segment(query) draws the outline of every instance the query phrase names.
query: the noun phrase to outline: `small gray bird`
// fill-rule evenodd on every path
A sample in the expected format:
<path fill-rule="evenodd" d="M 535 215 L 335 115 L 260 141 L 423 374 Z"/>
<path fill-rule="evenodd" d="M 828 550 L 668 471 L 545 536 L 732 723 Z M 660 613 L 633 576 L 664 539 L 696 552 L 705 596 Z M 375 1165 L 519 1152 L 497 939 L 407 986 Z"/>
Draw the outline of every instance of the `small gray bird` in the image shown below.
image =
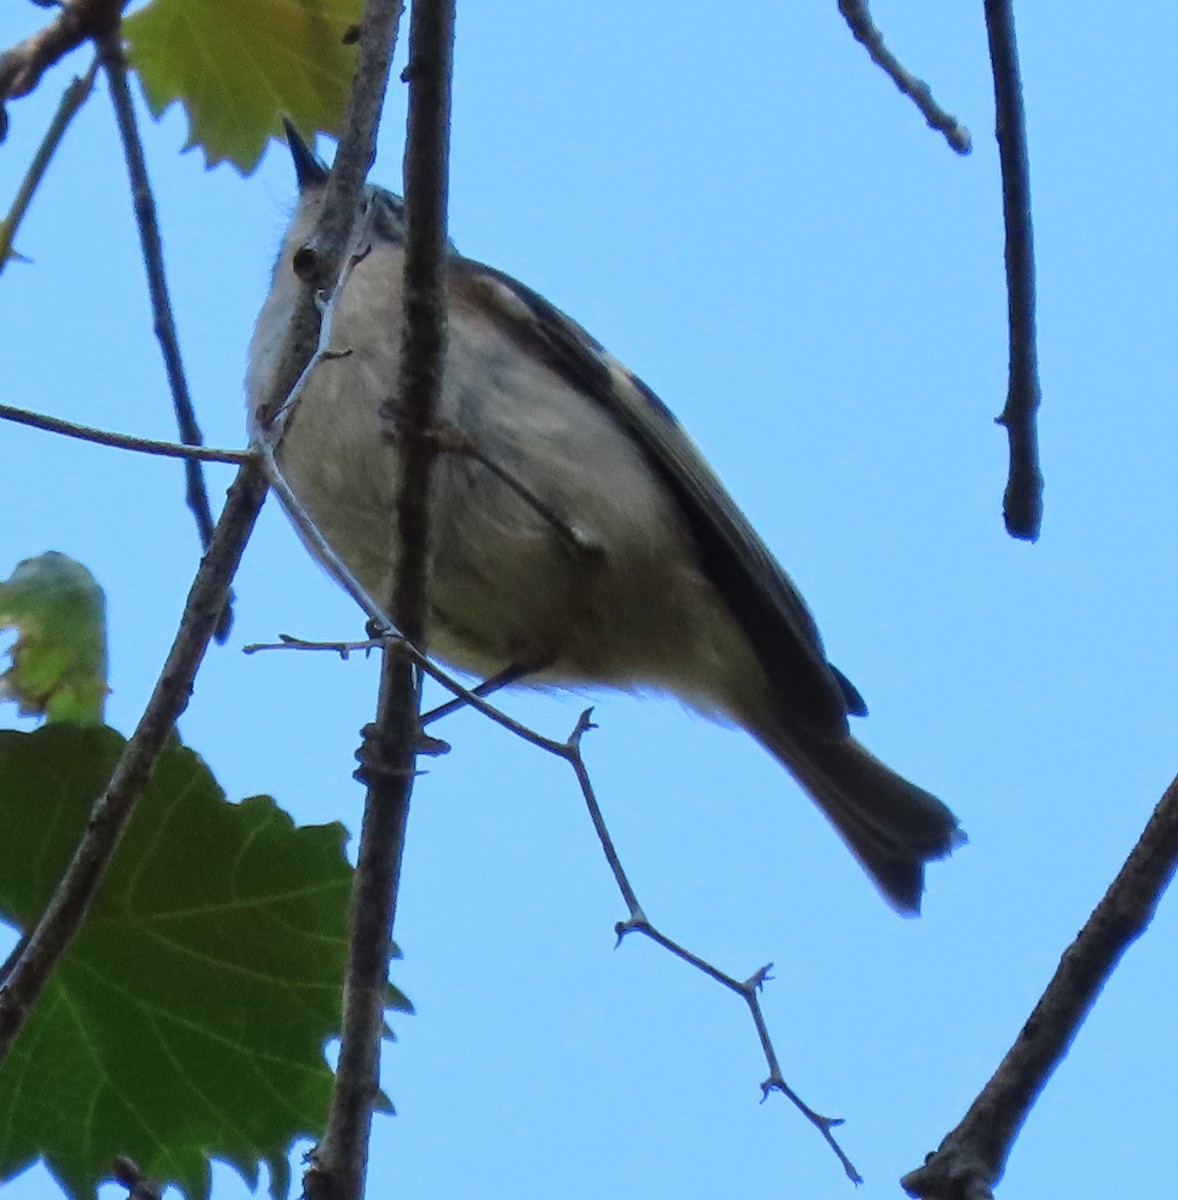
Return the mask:
<path fill-rule="evenodd" d="M 953 815 L 938 799 L 892 772 L 849 735 L 848 716 L 867 712 L 858 691 L 827 659 L 805 602 L 663 403 L 571 319 L 515 279 L 452 251 L 447 266 L 449 338 L 439 419 L 475 453 L 443 452 L 435 463 L 432 496 L 434 551 L 428 636 L 430 651 L 455 668 L 485 677 L 516 676 L 529 684 L 654 689 L 744 728 L 783 764 L 822 809 L 888 900 L 904 913 L 919 911 L 925 861 L 942 857 L 964 838 Z M 403 201 L 389 191 L 369 187 L 357 214 L 372 248 L 351 270 L 333 310 L 333 340 L 346 354 L 319 364 L 296 406 L 286 412 L 276 456 L 287 482 L 330 545 L 375 598 L 388 598 L 396 569 L 391 532 L 398 456 L 378 411 L 398 380 L 404 226 Z M 328 170 L 288 126 L 300 194 L 251 343 L 247 385 L 252 424 L 270 392 L 276 360 L 299 289 L 291 260 L 312 231 Z"/>

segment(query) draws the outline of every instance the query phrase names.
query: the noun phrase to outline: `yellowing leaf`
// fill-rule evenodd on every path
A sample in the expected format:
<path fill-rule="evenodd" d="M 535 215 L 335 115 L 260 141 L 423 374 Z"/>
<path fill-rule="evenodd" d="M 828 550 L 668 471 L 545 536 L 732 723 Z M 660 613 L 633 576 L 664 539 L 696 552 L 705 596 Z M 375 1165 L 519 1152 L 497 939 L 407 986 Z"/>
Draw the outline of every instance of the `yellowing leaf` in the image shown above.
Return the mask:
<path fill-rule="evenodd" d="M 103 591 L 85 567 L 61 553 L 51 552 L 20 562 L 10 579 L 0 583 L 0 629 L 16 629 L 19 635 L 11 650 L 12 666 L 0 676 L 0 699 L 15 699 L 20 713 L 42 715 L 51 720 L 94 724 L 101 722 L 107 686 L 105 603 Z"/>
<path fill-rule="evenodd" d="M 181 100 L 189 114 L 189 145 L 202 145 L 209 166 L 228 159 L 247 175 L 256 167 L 269 136 L 280 134 L 283 114 L 303 131 L 339 131 L 351 76 L 354 48 L 344 44 L 345 33 L 359 21 L 360 0 L 156 0 L 125 19 L 123 26 L 130 61 L 139 74 L 149 105 L 157 117 L 173 100 Z"/>

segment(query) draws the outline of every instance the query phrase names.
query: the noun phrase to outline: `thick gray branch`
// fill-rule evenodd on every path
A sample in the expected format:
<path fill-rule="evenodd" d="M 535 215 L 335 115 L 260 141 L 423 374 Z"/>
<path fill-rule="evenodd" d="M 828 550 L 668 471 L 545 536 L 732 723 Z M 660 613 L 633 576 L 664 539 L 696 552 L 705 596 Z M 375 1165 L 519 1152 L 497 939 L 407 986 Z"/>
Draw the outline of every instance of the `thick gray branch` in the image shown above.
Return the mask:
<path fill-rule="evenodd" d="M 1178 782 L 1177 778 L 1166 791 L 1121 870 L 1071 946 L 1066 950 L 1054 975 L 1011 1048 L 962 1120 L 924 1164 L 901 1181 L 909 1195 L 927 1200 L 986 1200 L 1002 1174 L 1012 1146 L 1034 1102 L 1068 1049 L 1096 999 L 1126 950 L 1147 928 L 1178 863 Z"/>

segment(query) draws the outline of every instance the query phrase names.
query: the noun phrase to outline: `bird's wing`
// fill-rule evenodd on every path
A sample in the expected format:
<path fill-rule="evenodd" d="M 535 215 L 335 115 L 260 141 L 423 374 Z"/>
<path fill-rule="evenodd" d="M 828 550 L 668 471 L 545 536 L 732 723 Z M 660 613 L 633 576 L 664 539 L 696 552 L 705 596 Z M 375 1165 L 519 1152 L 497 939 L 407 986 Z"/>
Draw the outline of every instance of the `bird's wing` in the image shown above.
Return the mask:
<path fill-rule="evenodd" d="M 483 310 L 494 314 L 502 329 L 529 353 L 544 360 L 554 372 L 606 409 L 643 450 L 649 462 L 676 500 L 693 535 L 706 572 L 754 648 L 773 685 L 784 715 L 797 719 L 814 733 L 835 737 L 846 731 L 846 714 L 867 711 L 857 691 L 841 673 L 827 663 L 816 624 L 798 591 L 748 522 L 665 404 L 642 382 L 612 357 L 580 326 L 538 294 L 504 273 L 456 255 L 450 265 L 452 287 L 472 295 Z"/>

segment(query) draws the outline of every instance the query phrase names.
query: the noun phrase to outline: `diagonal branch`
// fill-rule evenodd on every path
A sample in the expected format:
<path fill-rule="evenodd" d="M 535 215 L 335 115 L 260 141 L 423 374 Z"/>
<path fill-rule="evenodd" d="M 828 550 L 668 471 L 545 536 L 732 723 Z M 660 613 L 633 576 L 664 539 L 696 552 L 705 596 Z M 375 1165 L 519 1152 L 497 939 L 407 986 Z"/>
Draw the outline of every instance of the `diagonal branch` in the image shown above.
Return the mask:
<path fill-rule="evenodd" d="M 242 465 L 261 460 L 261 456 L 253 450 L 240 451 L 185 445 L 107 431 L 0 403 L 0 419 L 92 443 L 158 456 Z"/>
<path fill-rule="evenodd" d="M 304 1194 L 311 1200 L 360 1200 L 364 1193 L 372 1114 L 379 1092 L 380 1051 L 384 1028 L 393 915 L 417 733 L 417 687 L 410 661 L 386 648 L 377 718 L 387 750 L 373 766 L 365 808 L 349 920 L 349 950 L 339 1057 L 325 1134 L 313 1153 L 304 1180 Z M 324 250 L 316 239 L 332 234 L 342 249 L 354 223 L 358 189 L 374 157 L 376 133 L 401 12 L 399 0 L 366 0 L 361 21 L 357 58 L 344 133 L 327 186 L 325 209 L 332 203 L 333 189 L 350 190 L 350 206 L 321 224 L 310 244 L 317 270 Z M 415 589 L 424 612 L 425 572 L 419 569 L 398 585 L 396 617 L 409 617 L 418 636 L 423 626 L 413 602 Z M 414 468 L 415 453 L 410 459 L 410 475 L 417 476 L 416 494 L 403 476 L 398 501 L 398 537 L 413 537 L 400 513 L 407 501 L 425 507 L 429 462 Z M 431 237 L 421 229 L 421 218 L 432 215 L 428 206 L 414 215 L 414 205 L 420 201 L 421 180 L 408 180 L 409 242 L 418 256 Z M 421 98 L 417 88 L 410 93 L 410 143 L 421 136 Z M 427 389 L 414 397 L 414 414 L 428 426 L 434 397 Z M 421 10 L 431 10 L 427 0 L 414 5 L 411 56 L 421 48 Z M 449 42 L 445 41 L 442 121 L 448 126 Z M 441 341 L 434 366 L 424 363 L 426 377 L 440 380 Z M 440 211 L 441 245 L 445 247 L 445 203 Z M 407 308 L 406 322 L 411 328 L 421 317 Z M 423 369 L 419 364 L 407 364 L 403 355 L 402 372 Z M 445 155 L 434 167 L 445 178 Z M 420 554 L 427 549 L 422 529 Z"/>
<path fill-rule="evenodd" d="M 12 256 L 13 242 L 29 205 L 68 126 L 91 92 L 98 65 L 96 57 L 83 76 L 74 78 L 64 91 L 57 110 L 19 187 L 7 216 L 0 220 L 0 273 Z"/>
<path fill-rule="evenodd" d="M 154 331 L 159 343 L 181 441 L 194 446 L 203 444 L 187 383 L 169 296 L 158 218 L 127 78 L 126 65 L 117 28 L 98 41 L 99 54 L 109 81 L 111 97 L 124 154 L 152 310 Z M 201 465 L 194 457 L 185 460 L 186 500 L 196 522 L 202 550 L 210 543 L 213 521 Z M 217 635 L 224 642 L 232 622 L 232 611 L 228 603 Z"/>
<path fill-rule="evenodd" d="M 904 1177 L 901 1183 L 909 1195 L 927 1200 L 990 1200 L 993 1184 L 1000 1179 L 1015 1140 L 1033 1104 L 1071 1044 L 1109 977 L 1130 945 L 1146 930 L 1178 864 L 1178 782 L 1175 778 L 1159 802 L 1133 850 L 1078 936 L 1062 957 L 1057 970 L 1011 1048 L 959 1124 L 922 1166 Z"/>
<path fill-rule="evenodd" d="M 770 1073 L 761 1085 L 763 1100 L 773 1091 L 781 1092 L 817 1128 L 840 1162 L 848 1178 L 856 1184 L 863 1182 L 861 1176 L 834 1136 L 833 1131 L 843 1119 L 823 1116 L 806 1104 L 784 1079 L 760 1002 L 760 993 L 769 976 L 770 964 L 743 981 L 733 977 L 664 934 L 648 920 L 624 868 L 607 827 L 581 753 L 580 744 L 585 732 L 592 728 L 591 710 L 585 710 L 566 743 L 546 747 L 569 764 L 577 779 L 594 827 L 611 871 L 629 911 L 628 917 L 614 926 L 619 945 L 627 933 L 641 933 L 681 960 L 741 997 L 748 1006 Z"/>
<path fill-rule="evenodd" d="M 968 154 L 973 146 L 968 129 L 936 102 L 927 83 L 910 73 L 887 47 L 869 12 L 867 0 L 838 0 L 838 7 L 853 35 L 865 48 L 874 62 L 890 77 L 900 91 L 912 99 L 930 127 L 942 133 L 953 150 L 962 155 Z"/>
<path fill-rule="evenodd" d="M 1009 377 L 1006 404 L 997 421 L 1008 431 L 1010 463 L 1003 505 L 1006 529 L 1014 538 L 1035 541 L 1041 528 L 1043 481 L 1038 456 L 1036 417 L 1041 398 L 1037 358 L 1035 314 L 1035 278 L 1026 122 L 1011 0 L 984 0 L 995 94 L 996 128 L 1002 178 L 1009 331 Z"/>
<path fill-rule="evenodd" d="M 194 679 L 222 611 L 229 586 L 267 490 L 262 472 L 252 465 L 241 468 L 232 487 L 212 541 L 193 582 L 175 640 L 140 721 L 126 745 L 104 793 L 94 805 L 82 841 L 41 918 L 0 989 L 0 1063 L 6 1057 L 51 974 L 80 927 L 117 845 L 179 716 L 188 703 Z"/>

